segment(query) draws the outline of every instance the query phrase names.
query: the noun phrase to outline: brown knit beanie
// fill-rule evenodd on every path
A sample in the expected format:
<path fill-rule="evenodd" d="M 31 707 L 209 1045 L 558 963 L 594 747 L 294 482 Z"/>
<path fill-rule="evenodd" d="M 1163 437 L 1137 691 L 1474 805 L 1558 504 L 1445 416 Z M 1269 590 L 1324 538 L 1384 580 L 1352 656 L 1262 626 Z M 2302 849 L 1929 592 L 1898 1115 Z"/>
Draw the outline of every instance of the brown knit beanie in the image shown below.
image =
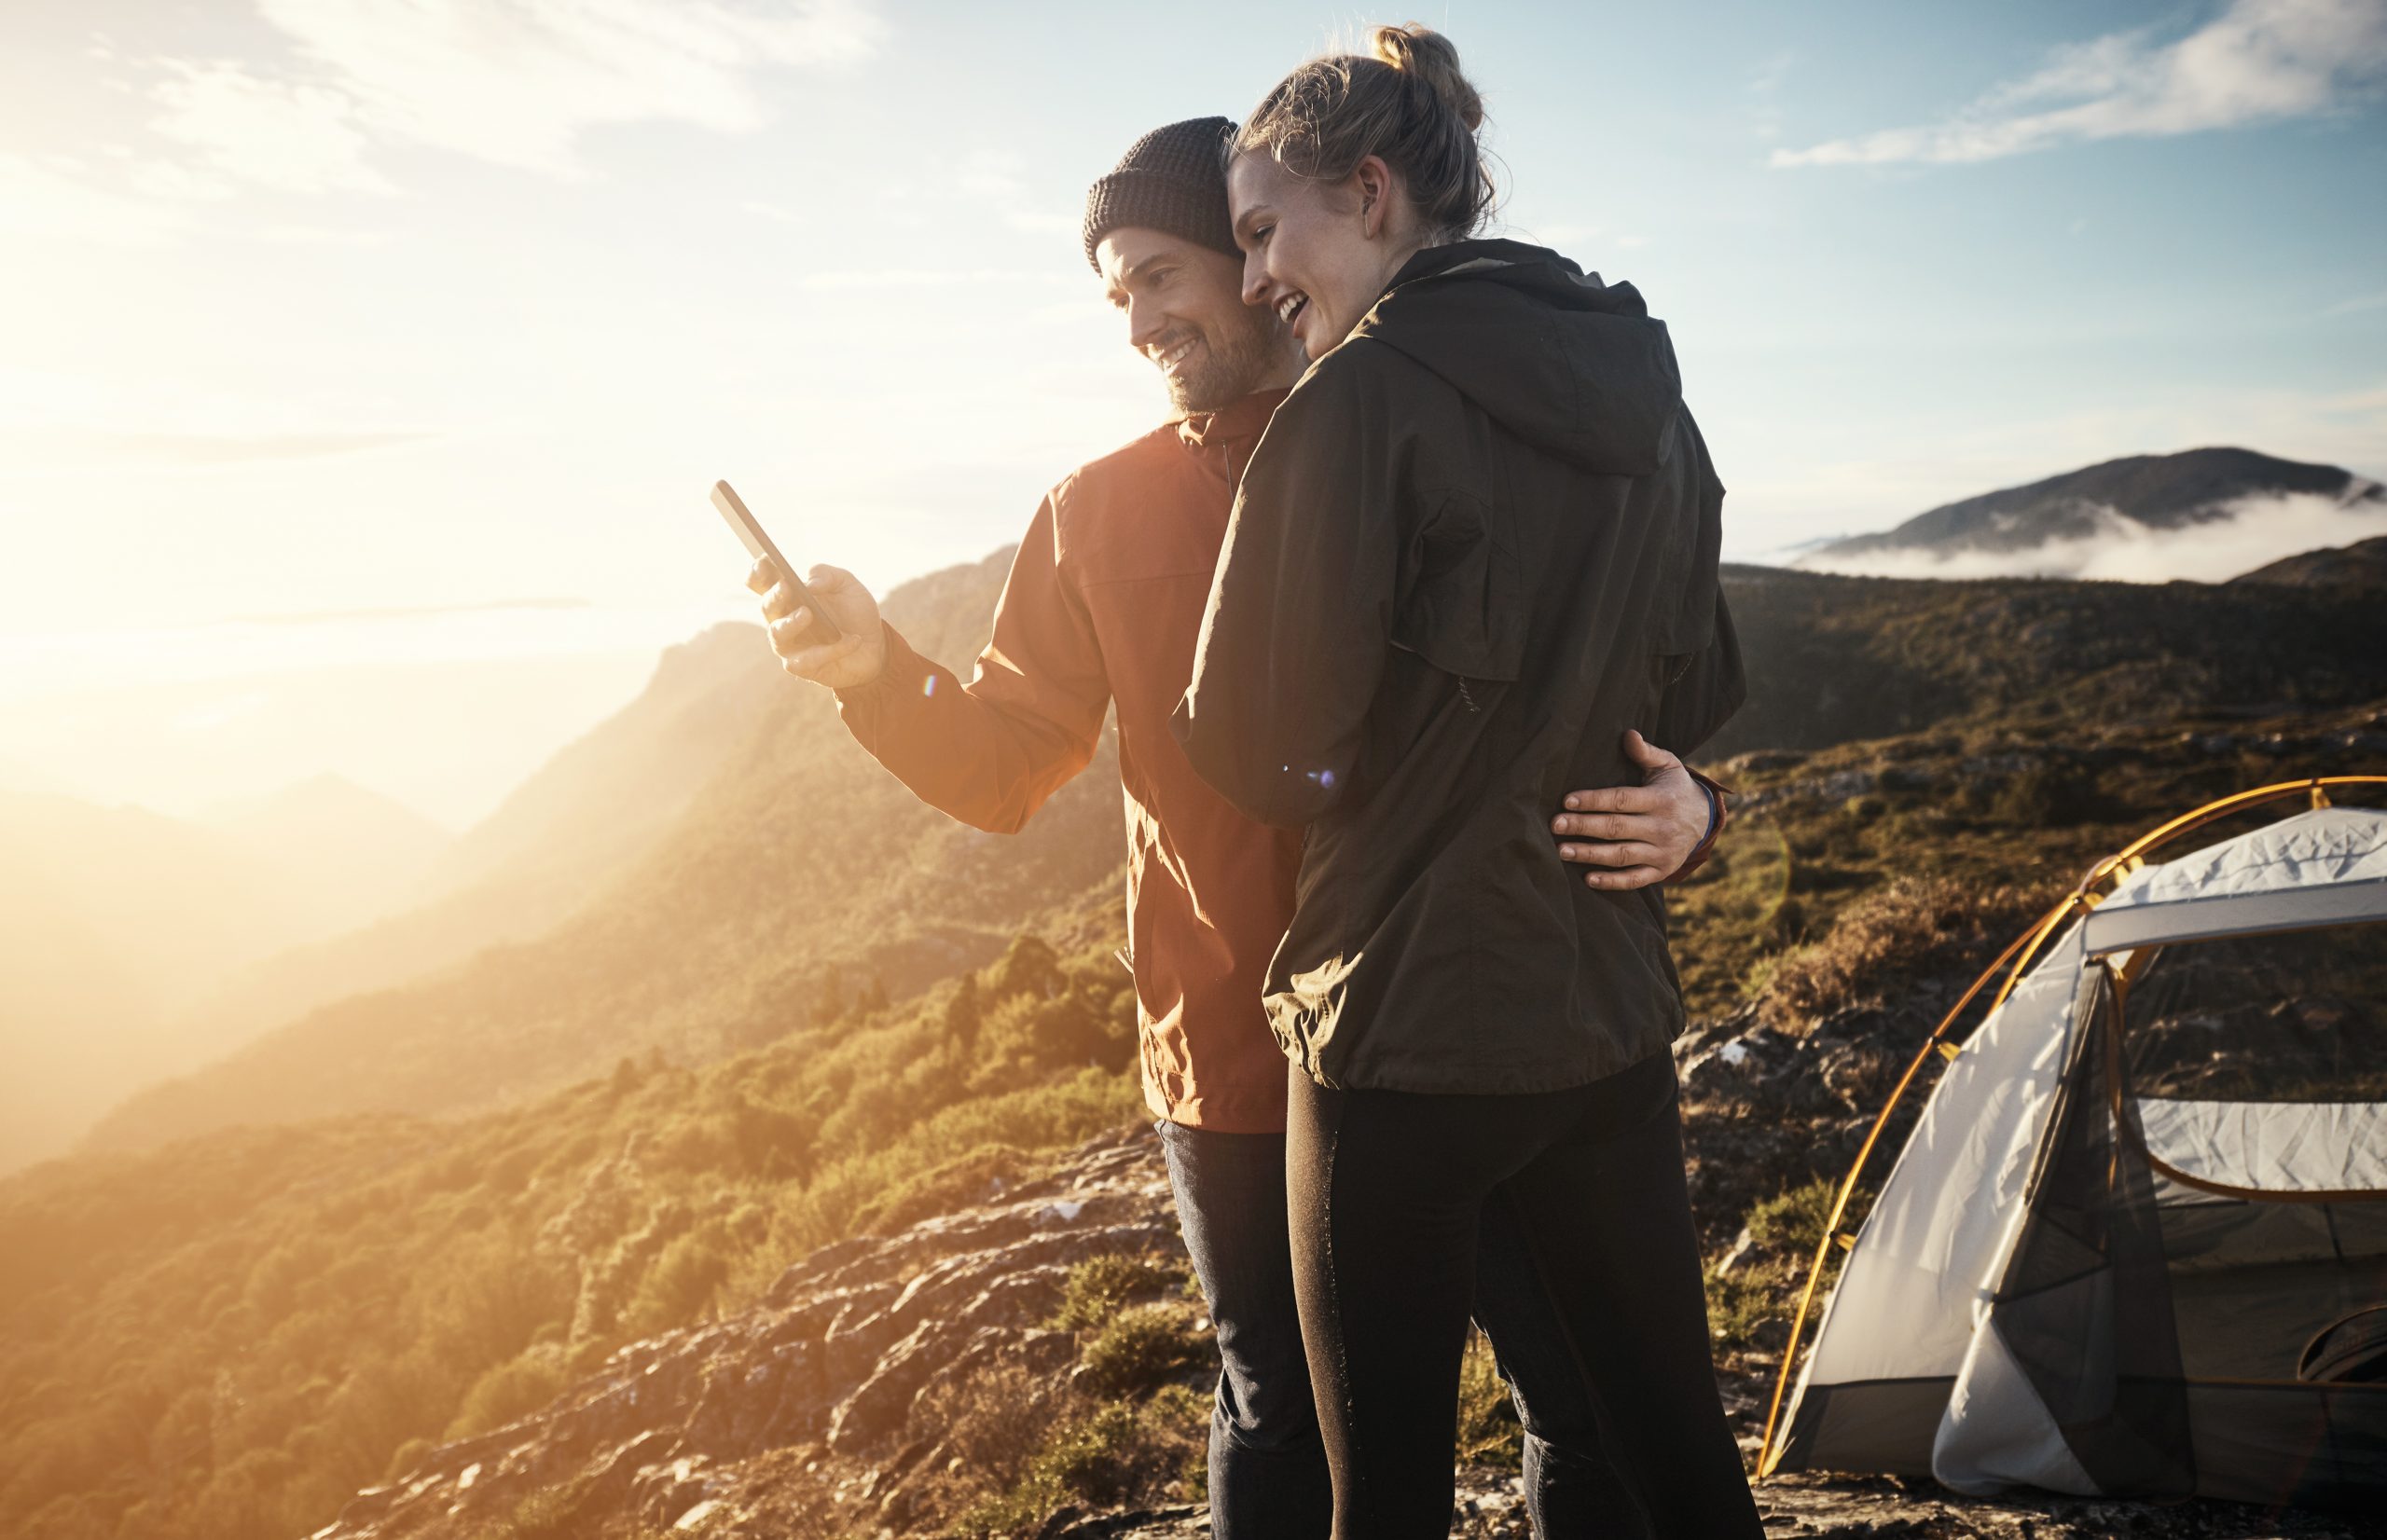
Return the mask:
<path fill-rule="evenodd" d="M 1094 183 L 1088 193 L 1083 233 L 1087 260 L 1100 271 L 1095 250 L 1105 233 L 1122 227 L 1153 228 L 1237 257 L 1241 254 L 1233 238 L 1225 186 L 1223 149 L 1236 126 L 1227 118 L 1214 117 L 1180 121 L 1151 131 L 1133 144 L 1111 172 Z"/>

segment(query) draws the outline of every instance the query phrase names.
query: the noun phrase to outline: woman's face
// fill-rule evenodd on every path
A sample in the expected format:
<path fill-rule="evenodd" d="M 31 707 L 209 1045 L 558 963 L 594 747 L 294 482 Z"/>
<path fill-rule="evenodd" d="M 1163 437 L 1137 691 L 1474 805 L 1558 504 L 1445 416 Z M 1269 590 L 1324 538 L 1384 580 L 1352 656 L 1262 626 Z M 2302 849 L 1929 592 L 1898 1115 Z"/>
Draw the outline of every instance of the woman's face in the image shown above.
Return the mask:
<path fill-rule="evenodd" d="M 1404 194 L 1382 161 L 1371 156 L 1344 182 L 1331 184 L 1298 178 L 1263 153 L 1239 155 L 1228 170 L 1228 188 L 1235 239 L 1245 254 L 1242 296 L 1245 304 L 1268 308 L 1285 323 L 1308 358 L 1314 361 L 1339 344 L 1380 296 L 1387 282 L 1421 243 L 1399 237 L 1411 227 Z"/>

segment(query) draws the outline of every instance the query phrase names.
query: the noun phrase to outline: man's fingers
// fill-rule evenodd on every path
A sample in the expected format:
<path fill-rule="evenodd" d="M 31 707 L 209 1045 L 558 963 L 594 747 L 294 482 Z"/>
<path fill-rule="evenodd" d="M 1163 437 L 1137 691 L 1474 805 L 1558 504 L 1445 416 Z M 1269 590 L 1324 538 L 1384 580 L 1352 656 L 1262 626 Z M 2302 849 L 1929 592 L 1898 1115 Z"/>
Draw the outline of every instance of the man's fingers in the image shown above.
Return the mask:
<path fill-rule="evenodd" d="M 853 650 L 860 639 L 849 634 L 832 642 L 817 646 L 804 647 L 780 654 L 783 668 L 790 673 L 807 678 L 814 675 Z"/>
<path fill-rule="evenodd" d="M 756 558 L 746 578 L 746 585 L 755 594 L 766 594 L 780 584 L 780 576 L 777 565 L 767 557 Z"/>
<path fill-rule="evenodd" d="M 1653 845 L 1639 840 L 1601 844 L 1570 844 L 1560 846 L 1561 858 L 1571 862 L 1611 868 L 1626 868 L 1653 862 L 1660 853 Z"/>
<path fill-rule="evenodd" d="M 1567 793 L 1563 805 L 1571 812 L 1643 814 L 1662 809 L 1667 802 L 1663 791 L 1645 786 L 1626 786 L 1582 791 Z"/>
<path fill-rule="evenodd" d="M 774 586 L 764 597 L 763 612 L 766 623 L 774 623 L 788 618 L 790 612 L 796 607 L 796 602 L 791 590 L 782 584 Z"/>
<path fill-rule="evenodd" d="M 1552 818 L 1553 833 L 1610 841 L 1632 839 L 1646 832 L 1645 820 L 1633 816 L 1613 814 L 1560 814 Z"/>
<path fill-rule="evenodd" d="M 1586 886 L 1597 889 L 1613 891 L 1636 889 L 1658 883 L 1666 874 L 1654 866 L 1644 865 L 1621 870 L 1594 870 L 1584 875 Z"/>
<path fill-rule="evenodd" d="M 849 571 L 823 564 L 812 566 L 807 575 L 807 584 L 818 592 L 825 594 L 840 592 L 857 584 L 857 581 Z"/>

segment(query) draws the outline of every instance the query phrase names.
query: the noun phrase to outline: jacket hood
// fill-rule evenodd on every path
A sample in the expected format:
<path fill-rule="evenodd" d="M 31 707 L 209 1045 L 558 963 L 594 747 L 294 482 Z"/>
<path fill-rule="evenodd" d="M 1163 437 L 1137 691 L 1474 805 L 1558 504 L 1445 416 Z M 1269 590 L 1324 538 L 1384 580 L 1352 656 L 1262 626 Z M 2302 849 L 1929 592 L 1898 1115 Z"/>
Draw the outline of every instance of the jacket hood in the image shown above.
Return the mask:
<path fill-rule="evenodd" d="M 1637 476 L 1654 474 L 1682 398 L 1679 373 L 1665 324 L 1654 319 L 1631 283 L 1607 284 L 1552 250 L 1510 241 L 1473 241 L 1427 248 L 1411 258 L 1353 333 L 1391 346 L 1450 383 L 1509 430 L 1535 447 L 1600 474 Z"/>

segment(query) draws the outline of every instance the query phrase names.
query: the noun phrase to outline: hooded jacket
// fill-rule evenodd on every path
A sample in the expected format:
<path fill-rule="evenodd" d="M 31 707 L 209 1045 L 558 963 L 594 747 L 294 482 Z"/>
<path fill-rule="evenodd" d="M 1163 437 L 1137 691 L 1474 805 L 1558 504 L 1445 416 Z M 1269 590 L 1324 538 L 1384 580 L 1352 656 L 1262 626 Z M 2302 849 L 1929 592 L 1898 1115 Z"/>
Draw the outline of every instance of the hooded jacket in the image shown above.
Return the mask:
<path fill-rule="evenodd" d="M 1266 1004 L 1278 1046 L 1318 1082 L 1335 1087 L 1455 1093 L 1549 1092 L 1605 1077 L 1665 1048 L 1684 1020 L 1659 890 L 1594 891 L 1558 856 L 1547 821 L 1567 790 L 1638 782 L 1620 742 L 1626 727 L 1686 753 L 1712 736 L 1743 698 L 1740 657 L 1717 581 L 1722 490 L 1682 395 L 1670 337 L 1630 285 L 1607 285 L 1550 250 L 1484 240 L 1426 249 L 1409 261 L 1346 340 L 1314 364 L 1277 411 L 1246 468 L 1203 620 L 1192 683 L 1172 722 L 1194 768 L 1232 804 L 1268 824 L 1307 827 L 1291 924 L 1267 971 Z"/>

